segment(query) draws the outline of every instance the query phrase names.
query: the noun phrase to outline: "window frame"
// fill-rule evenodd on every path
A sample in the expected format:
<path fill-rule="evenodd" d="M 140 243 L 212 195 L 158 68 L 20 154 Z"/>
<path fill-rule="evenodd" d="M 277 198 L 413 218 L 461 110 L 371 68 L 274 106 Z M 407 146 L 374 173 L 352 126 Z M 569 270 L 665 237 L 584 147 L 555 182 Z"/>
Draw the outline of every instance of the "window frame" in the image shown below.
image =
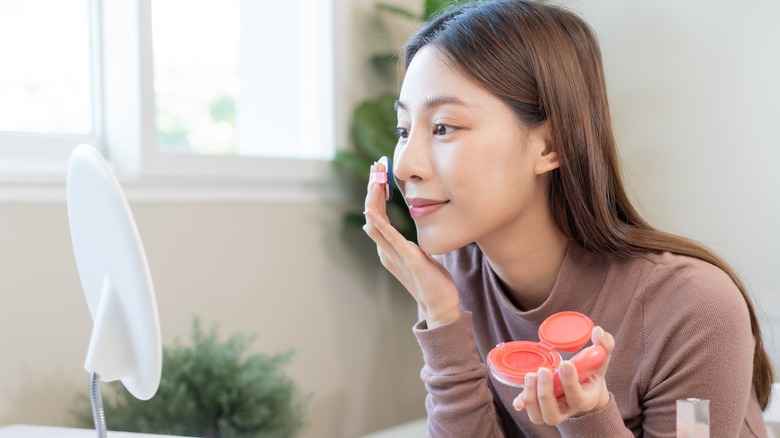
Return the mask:
<path fill-rule="evenodd" d="M 90 56 L 93 61 L 90 67 L 91 85 L 92 135 L 45 134 L 0 131 L 0 184 L 6 185 L 10 183 L 40 180 L 51 181 L 53 175 L 64 174 L 67 168 L 67 161 L 72 151 L 80 144 L 88 144 L 99 150 L 103 150 L 102 89 L 101 56 L 101 45 L 100 30 L 98 18 L 100 13 L 100 0 L 88 0 L 88 9 L 90 26 L 89 33 Z"/>
<path fill-rule="evenodd" d="M 0 199 L 18 198 L 8 194 L 9 187 L 55 188 L 58 198 L 64 190 L 64 177 L 70 152 L 79 144 L 88 143 L 100 150 L 116 170 L 119 180 L 133 191 L 150 195 L 156 186 L 167 198 L 186 190 L 185 198 L 192 199 L 192 191 L 204 192 L 206 198 L 213 199 L 222 191 L 230 199 L 241 198 L 241 192 L 255 199 L 261 193 L 276 199 L 279 192 L 297 199 L 336 195 L 339 191 L 332 160 L 237 156 L 224 156 L 158 151 L 153 82 L 153 69 L 151 0 L 113 1 L 89 0 L 92 19 L 93 90 L 94 136 L 87 137 L 0 133 L 0 159 L 7 159 L 8 166 L 0 166 Z M 336 119 L 334 45 L 333 2 L 326 2 L 327 16 L 322 18 L 327 25 L 327 45 L 331 50 L 323 81 L 329 87 L 328 105 L 334 109 L 328 116 Z M 331 120 L 330 142 L 338 149 L 336 120 Z"/>

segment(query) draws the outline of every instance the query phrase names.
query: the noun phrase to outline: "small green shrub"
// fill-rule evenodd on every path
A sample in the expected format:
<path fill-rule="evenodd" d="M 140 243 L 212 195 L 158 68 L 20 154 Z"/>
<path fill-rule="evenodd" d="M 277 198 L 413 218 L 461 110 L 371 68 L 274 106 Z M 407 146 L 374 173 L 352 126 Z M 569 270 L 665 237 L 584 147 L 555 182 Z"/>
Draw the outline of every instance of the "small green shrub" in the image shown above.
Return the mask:
<path fill-rule="evenodd" d="M 292 358 L 292 352 L 271 355 L 257 354 L 243 357 L 253 338 L 237 334 L 222 342 L 218 342 L 216 325 L 207 334 L 201 330 L 199 319 L 194 319 L 191 346 L 172 345 L 163 347 L 163 365 L 160 386 L 155 396 L 147 401 L 136 400 L 118 381 L 103 385 L 106 423 L 109 430 L 202 437 L 236 438 L 245 437 L 286 438 L 295 436 L 303 427 L 308 396 L 304 396 L 281 368 Z M 82 393 L 76 406 L 71 413 L 78 427 L 94 428 L 94 424 L 88 395 Z"/>

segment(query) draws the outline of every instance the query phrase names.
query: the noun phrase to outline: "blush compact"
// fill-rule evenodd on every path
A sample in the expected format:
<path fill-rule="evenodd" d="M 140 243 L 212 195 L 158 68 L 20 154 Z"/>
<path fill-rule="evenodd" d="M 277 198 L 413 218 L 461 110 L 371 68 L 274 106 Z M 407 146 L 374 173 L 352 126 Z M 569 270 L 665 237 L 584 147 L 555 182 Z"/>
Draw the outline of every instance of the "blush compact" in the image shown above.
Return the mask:
<path fill-rule="evenodd" d="M 554 392 L 559 398 L 563 393 L 557 369 L 562 360 L 559 351 L 576 352 L 583 348 L 590 339 L 594 325 L 590 318 L 579 312 L 567 311 L 553 314 L 542 323 L 538 331 L 540 342 L 524 341 L 502 342 L 490 351 L 487 357 L 487 363 L 491 373 L 495 379 L 505 384 L 522 388 L 526 373 L 534 373 L 543 367 L 553 370 Z M 601 365 L 606 357 L 606 351 L 602 345 L 587 348 L 570 359 L 577 369 L 580 383 L 586 381 Z"/>

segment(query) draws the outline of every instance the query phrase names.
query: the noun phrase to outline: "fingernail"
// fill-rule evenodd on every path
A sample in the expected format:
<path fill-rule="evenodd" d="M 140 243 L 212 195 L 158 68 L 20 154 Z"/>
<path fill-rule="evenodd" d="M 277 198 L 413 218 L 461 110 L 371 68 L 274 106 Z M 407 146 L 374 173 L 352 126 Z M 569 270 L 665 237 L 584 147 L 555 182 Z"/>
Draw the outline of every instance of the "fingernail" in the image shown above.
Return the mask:
<path fill-rule="evenodd" d="M 520 411 L 525 408 L 525 403 L 522 394 L 516 398 L 513 402 L 513 407 L 517 410 L 515 411 Z"/>
<path fill-rule="evenodd" d="M 549 370 L 545 368 L 542 368 L 538 371 L 537 376 L 537 380 L 540 382 L 546 382 L 550 378 L 549 374 Z"/>
<path fill-rule="evenodd" d="M 596 332 L 597 338 L 597 339 L 602 340 L 604 340 L 604 331 L 600 326 L 596 326 L 593 331 L 598 330 L 597 334 Z"/>
<path fill-rule="evenodd" d="M 536 380 L 536 375 L 532 373 L 529 373 L 525 375 L 524 383 L 524 387 L 527 388 L 532 388 L 535 386 Z"/>
<path fill-rule="evenodd" d="M 571 366 L 572 366 L 571 362 L 567 361 L 565 361 L 560 364 L 559 369 L 561 375 L 570 375 L 572 372 Z"/>

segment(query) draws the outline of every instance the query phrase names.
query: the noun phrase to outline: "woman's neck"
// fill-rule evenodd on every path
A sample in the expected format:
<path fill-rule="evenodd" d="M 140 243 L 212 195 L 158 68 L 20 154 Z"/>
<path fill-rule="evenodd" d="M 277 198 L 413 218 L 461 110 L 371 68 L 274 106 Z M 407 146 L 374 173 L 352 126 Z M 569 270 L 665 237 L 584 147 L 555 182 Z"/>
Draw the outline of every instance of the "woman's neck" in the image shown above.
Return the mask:
<path fill-rule="evenodd" d="M 569 240 L 557 227 L 550 216 L 536 223 L 512 227 L 477 243 L 491 267 L 506 288 L 509 296 L 522 310 L 529 311 L 543 304 L 551 294 L 567 251 Z"/>

